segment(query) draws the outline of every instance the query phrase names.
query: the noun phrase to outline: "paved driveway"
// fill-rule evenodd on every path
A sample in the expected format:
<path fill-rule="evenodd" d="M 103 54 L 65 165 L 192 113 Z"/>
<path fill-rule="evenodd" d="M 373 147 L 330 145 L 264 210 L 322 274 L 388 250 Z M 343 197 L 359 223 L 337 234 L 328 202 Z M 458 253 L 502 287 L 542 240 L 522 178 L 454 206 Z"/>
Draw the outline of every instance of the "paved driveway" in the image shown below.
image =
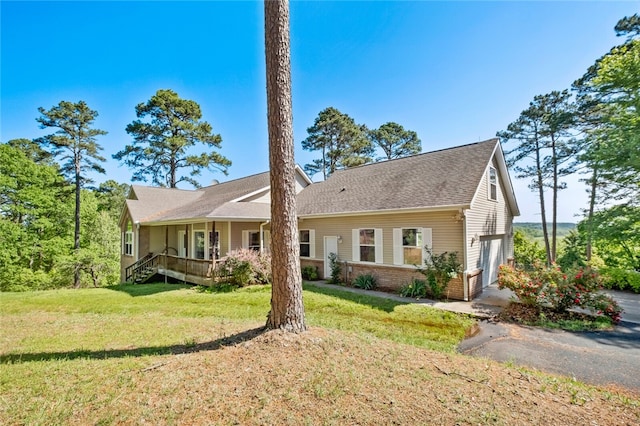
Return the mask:
<path fill-rule="evenodd" d="M 583 332 L 578 333 L 521 326 L 484 320 L 480 322 L 480 331 L 477 335 L 462 342 L 458 348 L 461 353 L 489 358 L 503 362 L 508 361 L 521 366 L 533 367 L 542 371 L 573 377 L 583 382 L 601 385 L 613 385 L 622 386 L 640 392 L 640 295 L 618 292 L 609 292 L 620 303 L 625 311 L 622 316 L 622 321 L 613 331 Z M 491 303 L 495 306 L 501 304 L 507 299 L 496 289 L 490 287 L 480 300 L 474 302 L 479 305 Z"/>

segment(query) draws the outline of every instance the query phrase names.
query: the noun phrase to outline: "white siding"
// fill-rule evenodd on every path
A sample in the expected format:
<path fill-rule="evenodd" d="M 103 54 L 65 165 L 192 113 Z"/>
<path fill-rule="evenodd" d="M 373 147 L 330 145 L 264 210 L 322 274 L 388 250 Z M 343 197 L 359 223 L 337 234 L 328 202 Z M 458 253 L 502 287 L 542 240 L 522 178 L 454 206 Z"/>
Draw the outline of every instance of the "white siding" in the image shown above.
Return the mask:
<path fill-rule="evenodd" d="M 465 211 L 467 233 L 467 249 L 465 267 L 467 271 L 472 271 L 483 267 L 482 250 L 480 239 L 489 237 L 502 239 L 503 259 L 511 256 L 513 252 L 512 228 L 513 216 L 506 199 L 505 188 L 503 187 L 499 169 L 494 159 L 492 163 L 498 174 L 497 201 L 488 200 L 488 167 L 484 175 L 471 208 Z M 489 283 L 483 282 L 483 286 Z"/>
<path fill-rule="evenodd" d="M 438 253 L 446 251 L 457 251 L 462 258 L 463 250 L 463 233 L 462 222 L 456 221 L 453 217 L 457 211 L 443 211 L 428 213 L 414 213 L 366 215 L 360 216 L 304 219 L 299 222 L 299 229 L 315 229 L 315 248 L 316 258 L 323 259 L 324 255 L 323 241 L 325 236 L 338 236 L 342 238 L 342 242 L 338 244 L 338 257 L 344 261 L 352 261 L 359 258 L 359 234 L 353 230 L 366 229 L 377 229 L 381 231 L 382 253 L 382 263 L 388 265 L 394 265 L 394 258 L 393 229 L 419 227 L 431 229 L 433 252 Z M 427 230 L 422 239 L 425 244 L 429 243 Z"/>

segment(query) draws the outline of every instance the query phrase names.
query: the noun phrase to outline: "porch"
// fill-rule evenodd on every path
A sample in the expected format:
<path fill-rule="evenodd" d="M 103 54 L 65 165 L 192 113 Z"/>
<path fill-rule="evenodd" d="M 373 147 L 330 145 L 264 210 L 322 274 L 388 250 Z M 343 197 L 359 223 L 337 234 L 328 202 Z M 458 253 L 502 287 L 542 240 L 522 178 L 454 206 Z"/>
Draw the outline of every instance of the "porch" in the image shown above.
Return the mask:
<path fill-rule="evenodd" d="M 220 268 L 225 259 L 215 259 L 211 260 L 187 258 L 163 253 L 156 254 L 150 253 L 126 268 L 125 269 L 125 281 L 133 283 L 144 283 L 149 281 L 158 276 L 170 278 L 192 284 L 208 286 L 212 285 L 222 277 L 222 268 Z"/>

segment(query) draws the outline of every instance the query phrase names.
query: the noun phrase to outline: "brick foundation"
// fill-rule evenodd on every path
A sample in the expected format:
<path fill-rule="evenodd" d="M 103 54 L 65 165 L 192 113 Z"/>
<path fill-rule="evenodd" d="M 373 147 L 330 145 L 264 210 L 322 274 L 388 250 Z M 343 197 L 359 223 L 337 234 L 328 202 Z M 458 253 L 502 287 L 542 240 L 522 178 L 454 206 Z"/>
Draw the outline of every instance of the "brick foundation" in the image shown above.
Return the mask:
<path fill-rule="evenodd" d="M 397 267 L 384 265 L 360 263 L 342 262 L 342 273 L 344 283 L 350 283 L 355 278 L 360 275 L 369 274 L 373 275 L 377 280 L 379 289 L 383 291 L 395 292 L 414 278 L 424 279 L 423 275 L 417 272 L 415 268 Z M 468 274 L 469 290 L 469 301 L 482 293 L 482 270 L 478 269 Z M 445 296 L 447 299 L 460 300 L 464 300 L 464 290 L 462 277 L 450 280 Z M 320 260 L 308 259 L 301 259 L 301 268 L 307 266 L 315 266 L 318 270 L 318 276 L 322 279 L 330 278 L 324 276 L 324 262 Z"/>

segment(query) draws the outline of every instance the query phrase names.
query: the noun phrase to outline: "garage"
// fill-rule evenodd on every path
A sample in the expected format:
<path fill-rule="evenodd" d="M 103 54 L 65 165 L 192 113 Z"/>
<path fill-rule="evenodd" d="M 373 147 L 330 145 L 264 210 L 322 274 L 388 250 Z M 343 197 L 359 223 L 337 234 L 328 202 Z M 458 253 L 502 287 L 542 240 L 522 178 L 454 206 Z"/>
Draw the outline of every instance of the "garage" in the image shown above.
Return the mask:
<path fill-rule="evenodd" d="M 491 236 L 481 237 L 480 240 L 481 249 L 480 266 L 483 270 L 483 287 L 485 287 L 497 280 L 498 269 L 501 264 L 505 262 L 504 257 L 503 243 L 504 239 L 504 235 L 493 235 Z"/>

